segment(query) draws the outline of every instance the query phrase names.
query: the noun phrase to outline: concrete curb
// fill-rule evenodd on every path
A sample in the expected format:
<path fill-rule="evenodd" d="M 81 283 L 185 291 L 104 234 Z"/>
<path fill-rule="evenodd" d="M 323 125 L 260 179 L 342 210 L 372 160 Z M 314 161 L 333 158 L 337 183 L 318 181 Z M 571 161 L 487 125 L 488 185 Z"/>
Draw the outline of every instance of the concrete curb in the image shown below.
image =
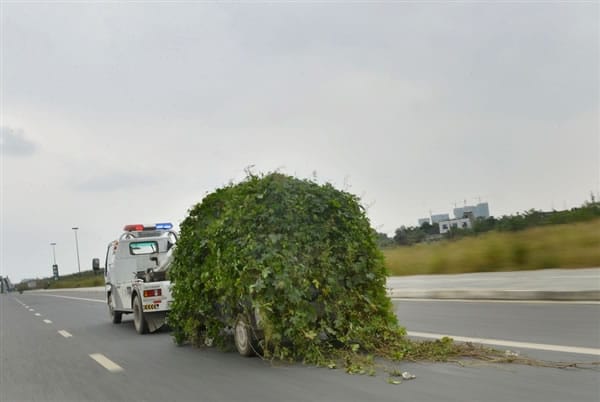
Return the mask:
<path fill-rule="evenodd" d="M 600 301 L 600 290 L 594 290 L 569 291 L 551 290 L 508 290 L 486 289 L 432 289 L 428 290 L 418 289 L 388 289 L 388 295 L 392 298 L 410 298 L 433 299 L 457 299 L 480 300 L 538 300 L 561 301 Z"/>

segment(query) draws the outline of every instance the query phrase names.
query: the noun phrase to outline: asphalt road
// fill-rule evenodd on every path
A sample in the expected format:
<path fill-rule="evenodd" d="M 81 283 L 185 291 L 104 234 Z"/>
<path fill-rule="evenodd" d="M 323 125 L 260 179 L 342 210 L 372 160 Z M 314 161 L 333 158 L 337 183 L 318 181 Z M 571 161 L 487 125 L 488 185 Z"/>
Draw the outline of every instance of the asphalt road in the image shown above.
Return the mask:
<path fill-rule="evenodd" d="M 481 338 L 494 338 L 515 341 L 589 348 L 600 348 L 600 304 L 557 302 L 504 302 L 431 300 L 427 301 L 401 300 L 395 302 L 395 311 L 402 325 L 412 331 L 439 333 Z"/>
<path fill-rule="evenodd" d="M 600 397 L 600 369 L 559 369 L 512 365 L 468 365 L 464 367 L 455 364 L 401 363 L 398 367 L 417 375 L 416 379 L 397 385 L 389 385 L 383 372 L 374 377 L 346 375 L 342 370 L 331 370 L 307 366 L 276 364 L 210 349 L 175 346 L 167 332 L 141 336 L 136 334 L 129 315 L 120 326 L 111 324 L 101 294 L 90 292 L 0 294 L 0 401 L 29 400 L 102 400 L 129 401 L 133 400 L 258 401 L 467 401 L 597 401 Z M 395 305 L 401 322 L 413 331 L 498 338 L 593 348 L 598 348 L 598 313 L 600 305 L 587 304 L 479 303 L 400 301 Z M 589 356 L 547 351 L 532 351 L 552 360 L 584 361 L 600 360 L 600 356 Z M 51 296 L 63 295 L 69 298 Z"/>

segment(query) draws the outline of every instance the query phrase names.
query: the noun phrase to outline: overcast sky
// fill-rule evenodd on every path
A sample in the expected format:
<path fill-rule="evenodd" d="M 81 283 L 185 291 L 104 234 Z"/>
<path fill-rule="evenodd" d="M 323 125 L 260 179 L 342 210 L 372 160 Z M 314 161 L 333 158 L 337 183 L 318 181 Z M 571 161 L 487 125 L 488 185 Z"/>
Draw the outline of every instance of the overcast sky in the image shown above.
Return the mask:
<path fill-rule="evenodd" d="M 431 213 L 451 213 L 453 206 L 488 201 L 492 215 L 500 216 L 533 208 L 547 210 L 578 206 L 600 189 L 599 68 L 599 2 L 427 2 L 273 2 L 269 3 L 117 2 L 1 2 L 1 273 L 14 280 L 51 275 L 52 254 L 49 242 L 55 242 L 60 274 L 78 271 L 73 226 L 78 226 L 81 270 L 90 270 L 92 257 L 104 258 L 107 243 L 120 235 L 123 224 L 171 221 L 177 225 L 204 195 L 229 182 L 241 180 L 248 165 L 256 173 L 277 170 L 303 178 L 315 177 L 360 196 L 375 229 L 391 234 L 402 225 L 412 226 Z"/>

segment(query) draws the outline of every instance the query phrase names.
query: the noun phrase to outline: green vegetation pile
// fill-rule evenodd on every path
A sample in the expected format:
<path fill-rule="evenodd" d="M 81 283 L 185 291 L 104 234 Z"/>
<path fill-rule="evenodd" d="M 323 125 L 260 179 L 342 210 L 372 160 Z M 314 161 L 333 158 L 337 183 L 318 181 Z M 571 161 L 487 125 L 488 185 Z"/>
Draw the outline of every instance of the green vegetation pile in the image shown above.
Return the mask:
<path fill-rule="evenodd" d="M 177 343 L 191 342 L 197 345 L 212 343 L 225 347 L 228 341 L 227 328 L 231 328 L 239 314 L 249 317 L 258 312 L 264 335 L 261 348 L 265 357 L 332 365 L 333 359 L 344 354 L 372 353 L 401 358 L 406 347 L 405 332 L 398 324 L 385 288 L 386 278 L 383 257 L 376 243 L 375 234 L 357 198 L 328 184 L 323 185 L 277 173 L 262 176 L 251 175 L 239 184 L 226 186 L 209 195 L 191 209 L 180 227 L 181 231 L 170 276 L 174 300 L 168 320 Z"/>

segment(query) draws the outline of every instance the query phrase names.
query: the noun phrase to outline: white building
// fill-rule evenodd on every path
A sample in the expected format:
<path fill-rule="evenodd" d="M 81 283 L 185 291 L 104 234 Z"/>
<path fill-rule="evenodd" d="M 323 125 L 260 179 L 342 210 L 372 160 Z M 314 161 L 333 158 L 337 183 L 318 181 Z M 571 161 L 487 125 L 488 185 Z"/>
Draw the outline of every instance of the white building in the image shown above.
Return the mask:
<path fill-rule="evenodd" d="M 455 219 L 447 220 L 439 222 L 439 226 L 440 234 L 444 234 L 448 232 L 453 229 L 467 229 L 472 228 L 472 220 L 468 218 L 461 218 L 459 219 Z"/>
<path fill-rule="evenodd" d="M 431 222 L 432 224 L 439 223 L 442 221 L 445 221 L 450 220 L 449 215 L 450 214 L 438 214 L 434 215 L 431 215 Z"/>
<path fill-rule="evenodd" d="M 465 205 L 464 207 L 454 208 L 453 212 L 456 219 L 465 217 L 465 215 L 470 213 L 475 218 L 487 218 L 490 216 L 489 211 L 489 207 L 487 202 L 483 203 L 480 203 L 474 206 L 469 206 Z"/>

